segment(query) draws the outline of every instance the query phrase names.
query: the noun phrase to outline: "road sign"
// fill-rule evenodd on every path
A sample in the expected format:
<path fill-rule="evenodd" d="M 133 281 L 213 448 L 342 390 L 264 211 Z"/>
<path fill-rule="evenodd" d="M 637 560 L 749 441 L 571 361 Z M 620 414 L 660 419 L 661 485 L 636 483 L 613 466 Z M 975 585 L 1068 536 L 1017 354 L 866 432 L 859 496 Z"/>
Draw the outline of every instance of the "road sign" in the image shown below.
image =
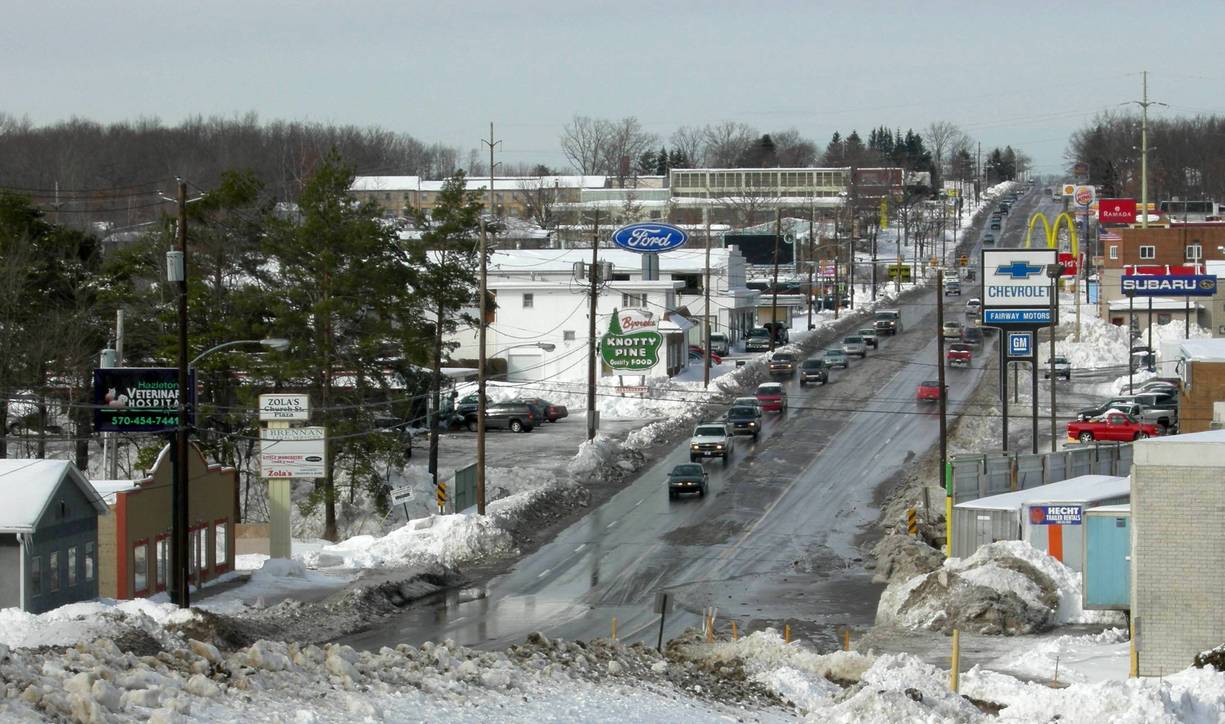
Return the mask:
<path fill-rule="evenodd" d="M 1029 358 L 1033 356 L 1033 334 L 1029 332 L 1008 332 L 1007 341 L 1008 356 L 1012 358 Z"/>
<path fill-rule="evenodd" d="M 263 428 L 260 432 L 260 450 L 259 454 L 260 476 L 266 478 L 325 478 L 326 446 L 326 428 L 321 426 L 291 428 Z"/>
<path fill-rule="evenodd" d="M 409 502 L 413 497 L 413 488 L 408 486 L 397 488 L 390 490 L 390 500 L 393 505 L 400 505 Z"/>
<path fill-rule="evenodd" d="M 259 396 L 259 421 L 305 421 L 309 419 L 309 394 L 265 394 Z"/>

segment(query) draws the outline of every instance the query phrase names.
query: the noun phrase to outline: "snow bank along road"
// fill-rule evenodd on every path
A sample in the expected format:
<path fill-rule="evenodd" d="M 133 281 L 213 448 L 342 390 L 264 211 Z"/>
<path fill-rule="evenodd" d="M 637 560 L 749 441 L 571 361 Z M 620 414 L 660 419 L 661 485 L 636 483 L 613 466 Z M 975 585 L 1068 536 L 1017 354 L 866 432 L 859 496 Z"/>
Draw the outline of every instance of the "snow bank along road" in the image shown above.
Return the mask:
<path fill-rule="evenodd" d="M 672 592 L 678 609 L 664 634 L 669 637 L 698 622 L 703 607 L 714 606 L 755 629 L 765 622 L 806 621 L 816 624 L 871 624 L 879 589 L 862 569 L 855 539 L 863 526 L 875 520 L 874 491 L 937 441 L 938 421 L 935 409 L 915 402 L 916 383 L 936 375 L 934 292 L 902 306 L 905 331 L 845 370 L 832 371 L 830 384 L 804 389 L 790 381 L 791 411 L 778 418 L 770 414 L 759 442 L 741 436 L 730 464 L 705 463 L 712 476 L 709 496 L 669 501 L 663 480 L 673 465 L 688 461 L 687 441 L 670 450 L 627 488 L 479 590 L 453 591 L 435 601 L 420 603 L 373 629 L 343 640 L 360 648 L 451 639 L 466 646 L 503 647 L 538 629 L 554 637 L 585 639 L 608 635 L 612 617 L 617 617 L 622 640 L 655 640 L 659 620 L 652 606 L 657 591 Z M 973 367 L 949 373 L 951 410 L 955 412 L 982 375 L 981 361 Z"/>

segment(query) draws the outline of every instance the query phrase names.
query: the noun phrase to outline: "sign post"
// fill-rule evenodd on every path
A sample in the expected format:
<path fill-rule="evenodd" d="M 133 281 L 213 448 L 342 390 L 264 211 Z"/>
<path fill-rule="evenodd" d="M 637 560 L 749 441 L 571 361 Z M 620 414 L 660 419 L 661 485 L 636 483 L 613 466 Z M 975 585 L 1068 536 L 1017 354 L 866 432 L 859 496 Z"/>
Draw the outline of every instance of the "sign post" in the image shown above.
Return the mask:
<path fill-rule="evenodd" d="M 325 473 L 326 447 L 326 427 L 290 427 L 309 419 L 309 396 L 304 394 L 266 394 L 259 397 L 260 421 L 268 424 L 261 430 L 259 460 L 261 477 L 268 478 L 269 518 L 269 554 L 271 558 L 289 559 L 292 553 L 291 530 L 291 507 L 292 485 L 295 478 L 323 477 Z"/>

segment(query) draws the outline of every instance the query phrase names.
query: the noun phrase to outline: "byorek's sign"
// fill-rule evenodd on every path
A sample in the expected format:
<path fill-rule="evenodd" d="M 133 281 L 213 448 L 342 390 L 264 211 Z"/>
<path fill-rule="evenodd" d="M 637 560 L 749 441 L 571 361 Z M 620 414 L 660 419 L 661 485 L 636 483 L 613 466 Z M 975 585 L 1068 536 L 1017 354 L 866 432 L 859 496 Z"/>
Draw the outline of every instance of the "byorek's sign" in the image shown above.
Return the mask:
<path fill-rule="evenodd" d="M 612 234 L 612 240 L 617 246 L 630 251 L 642 253 L 661 253 L 674 250 L 684 245 L 688 238 L 686 233 L 678 227 L 669 224 L 653 223 L 636 223 L 619 228 Z"/>
<path fill-rule="evenodd" d="M 645 371 L 657 365 L 664 338 L 658 331 L 658 322 L 651 311 L 628 309 L 619 311 L 615 310 L 611 316 L 608 333 L 600 340 L 601 358 L 608 367 L 620 371 Z"/>

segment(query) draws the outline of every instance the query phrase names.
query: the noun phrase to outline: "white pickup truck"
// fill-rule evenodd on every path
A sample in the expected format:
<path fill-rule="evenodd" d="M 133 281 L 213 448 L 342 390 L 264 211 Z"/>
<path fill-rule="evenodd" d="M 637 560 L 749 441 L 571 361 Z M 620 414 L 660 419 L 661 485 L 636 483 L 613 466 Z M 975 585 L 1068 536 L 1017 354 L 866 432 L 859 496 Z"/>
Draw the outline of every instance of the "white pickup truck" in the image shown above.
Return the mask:
<path fill-rule="evenodd" d="M 719 457 L 726 464 L 733 450 L 733 438 L 724 424 L 720 423 L 702 423 L 696 426 L 690 440 L 690 461 L 694 462 L 712 457 Z"/>

